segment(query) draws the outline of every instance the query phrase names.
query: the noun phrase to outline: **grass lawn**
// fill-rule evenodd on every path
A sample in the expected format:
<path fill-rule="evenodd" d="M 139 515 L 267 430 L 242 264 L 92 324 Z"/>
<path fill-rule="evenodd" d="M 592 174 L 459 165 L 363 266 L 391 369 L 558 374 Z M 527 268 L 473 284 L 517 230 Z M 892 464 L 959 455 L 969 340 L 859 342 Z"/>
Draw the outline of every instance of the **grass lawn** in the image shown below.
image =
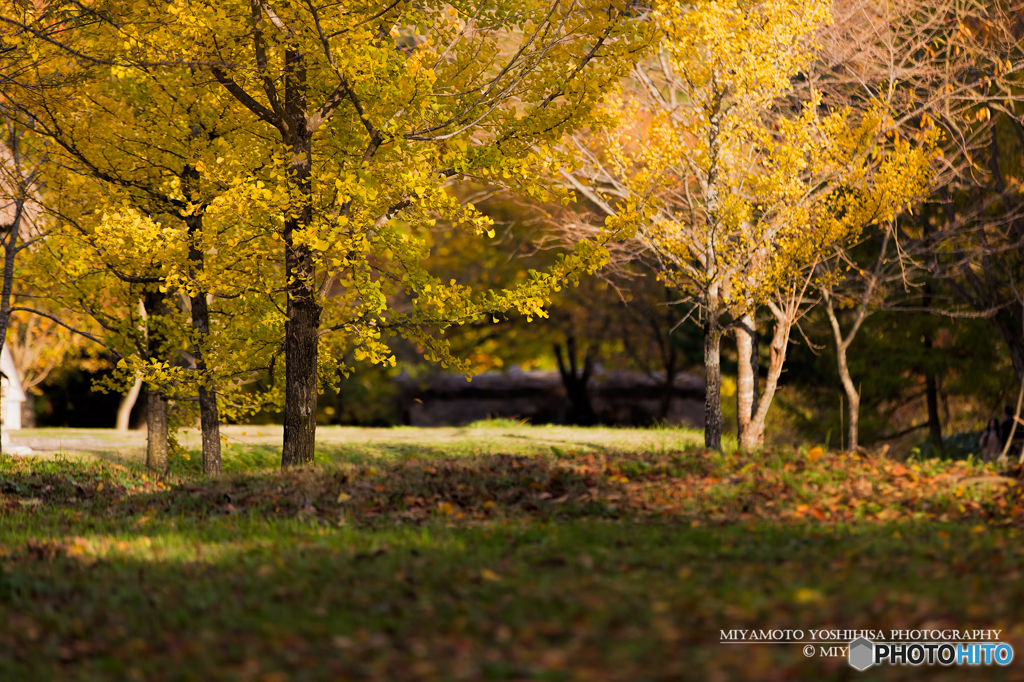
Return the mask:
<path fill-rule="evenodd" d="M 421 428 L 410 427 L 376 428 L 321 426 L 317 428 L 317 463 L 353 462 L 383 457 L 406 457 L 412 454 L 447 456 L 503 454 L 530 456 L 551 453 L 551 446 L 580 453 L 645 451 L 660 452 L 697 447 L 703 443 L 703 433 L 686 429 L 622 429 L 599 427 L 585 429 L 554 426 L 531 426 L 513 420 L 495 419 L 461 427 Z M 30 446 L 44 457 L 51 458 L 57 454 L 94 456 L 126 464 L 143 461 L 145 447 L 145 431 L 118 432 L 112 429 L 80 429 L 40 428 L 13 432 L 12 443 Z M 246 426 L 228 425 L 221 428 L 225 471 L 232 473 L 279 467 L 283 427 L 276 425 Z M 172 469 L 179 473 L 200 472 L 199 458 L 201 439 L 198 430 L 190 429 L 179 433 L 179 440 L 189 459 L 172 461 Z"/>
<path fill-rule="evenodd" d="M 895 462 L 884 458 L 782 450 L 751 455 L 706 453 L 695 447 L 700 435 L 689 431 L 545 428 L 496 422 L 465 429 L 322 429 L 318 468 L 281 474 L 267 427 L 231 427 L 225 467 L 235 472 L 213 481 L 192 474 L 198 456 L 175 462 L 176 474 L 160 479 L 143 473 L 129 449 L 100 449 L 101 458 L 59 455 L 0 460 L 0 680 L 578 680 L 1024 679 L 1024 661 L 1001 667 L 892 667 L 857 673 L 841 657 L 804 656 L 801 645 L 723 645 L 721 629 L 996 629 L 1024 657 L 1024 624 L 1018 614 L 1024 599 L 1024 505 L 1020 491 L 977 462 Z"/>

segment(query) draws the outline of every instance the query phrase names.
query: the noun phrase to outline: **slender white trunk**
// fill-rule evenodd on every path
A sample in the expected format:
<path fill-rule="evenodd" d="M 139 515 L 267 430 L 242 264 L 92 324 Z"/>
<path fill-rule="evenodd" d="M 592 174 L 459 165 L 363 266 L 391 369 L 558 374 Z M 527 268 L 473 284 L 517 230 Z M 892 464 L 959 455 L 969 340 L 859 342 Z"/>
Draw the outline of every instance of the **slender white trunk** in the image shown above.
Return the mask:
<path fill-rule="evenodd" d="M 854 325 L 844 339 L 830 297 L 826 292 L 826 304 L 825 309 L 832 327 L 837 350 L 837 369 L 847 400 L 847 406 L 848 435 L 846 447 L 850 450 L 858 448 L 858 431 L 860 396 L 850 374 L 847 361 L 847 351 L 864 318 L 866 307 L 862 305 Z"/>
<path fill-rule="evenodd" d="M 748 440 L 747 432 L 750 428 L 752 418 L 757 410 L 758 390 L 756 332 L 752 315 L 748 314 L 741 318 L 735 328 L 735 334 L 737 350 L 737 435 L 741 448 L 746 447 L 742 444 Z"/>
<path fill-rule="evenodd" d="M 751 418 L 740 444 L 743 449 L 751 450 L 763 447 L 766 417 L 774 397 L 785 361 L 792 324 L 792 315 L 787 314 L 785 310 L 773 304 L 768 305 L 776 319 L 775 328 L 769 350 L 769 363 L 765 386 L 755 413 Z"/>
<path fill-rule="evenodd" d="M 130 416 L 141 390 L 143 382 L 138 378 L 129 391 L 122 399 L 118 409 L 116 427 L 118 431 L 128 431 L 130 427 Z"/>

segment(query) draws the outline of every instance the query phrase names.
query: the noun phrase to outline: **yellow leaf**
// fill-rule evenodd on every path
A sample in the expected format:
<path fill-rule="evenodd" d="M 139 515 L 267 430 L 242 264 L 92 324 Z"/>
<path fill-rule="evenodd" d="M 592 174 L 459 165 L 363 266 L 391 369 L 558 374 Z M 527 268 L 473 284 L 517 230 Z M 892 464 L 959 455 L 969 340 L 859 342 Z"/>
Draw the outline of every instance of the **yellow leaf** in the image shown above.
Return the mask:
<path fill-rule="evenodd" d="M 496 573 L 488 569 L 481 569 L 481 576 L 484 580 L 493 581 L 498 581 L 502 578 Z"/>
<path fill-rule="evenodd" d="M 820 592 L 810 588 L 802 588 L 797 590 L 794 596 L 794 600 L 798 603 L 810 603 L 822 600 L 825 596 Z"/>
<path fill-rule="evenodd" d="M 351 495 L 347 494 L 347 493 L 343 491 L 338 494 L 337 501 L 339 503 L 343 503 L 351 499 Z"/>

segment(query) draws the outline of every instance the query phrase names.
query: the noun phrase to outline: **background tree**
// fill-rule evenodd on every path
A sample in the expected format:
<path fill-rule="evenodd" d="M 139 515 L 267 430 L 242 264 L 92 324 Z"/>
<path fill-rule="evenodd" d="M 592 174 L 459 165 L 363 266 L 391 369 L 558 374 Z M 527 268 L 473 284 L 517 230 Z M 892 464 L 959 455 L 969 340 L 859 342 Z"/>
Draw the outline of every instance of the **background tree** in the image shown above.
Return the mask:
<path fill-rule="evenodd" d="M 821 115 L 822 100 L 812 93 L 799 98 L 790 83 L 810 65 L 814 34 L 830 18 L 825 4 L 796 2 L 785 4 L 730 4 L 664 5 L 658 22 L 665 35 L 665 51 L 636 70 L 620 107 L 621 126 L 598 145 L 579 141 L 590 162 L 575 184 L 608 213 L 608 229 L 637 237 L 656 260 L 661 277 L 681 296 L 699 303 L 705 325 L 706 446 L 717 449 L 721 445 L 720 339 L 730 320 L 744 320 L 763 304 L 777 317 L 765 397 L 744 428 L 742 447 L 756 447 L 763 437 L 764 420 L 784 358 L 789 334 L 814 265 L 857 234 L 862 226 L 888 216 L 926 187 L 929 154 L 904 142 L 886 150 L 879 146 L 880 114 L 853 118 L 844 110 Z"/>
<path fill-rule="evenodd" d="M 920 211 L 922 224 L 931 228 L 933 248 L 917 260 L 948 285 L 978 314 L 986 318 L 1006 345 L 1019 381 L 1024 378 L 1024 311 L 1019 283 L 1024 272 L 1024 226 L 1019 188 L 1024 134 L 1021 124 L 1022 27 L 1017 9 L 1003 3 L 975 4 L 949 1 L 924 5 L 908 0 L 878 5 L 852 0 L 836 2 L 835 21 L 825 34 L 817 63 L 810 73 L 806 85 L 825 92 L 836 101 L 861 110 L 873 107 L 873 98 L 882 97 L 894 119 L 886 125 L 892 135 L 919 137 L 922 123 L 942 129 L 942 154 L 931 195 Z"/>
<path fill-rule="evenodd" d="M 14 304 L 15 284 L 18 277 L 19 255 L 43 237 L 47 228 L 39 201 L 40 166 L 44 161 L 44 152 L 32 144 L 30 132 L 12 117 L 8 108 L 0 99 L 0 248 L 2 252 L 3 275 L 0 281 L 0 350 L 5 342 L 12 315 L 17 309 Z"/>

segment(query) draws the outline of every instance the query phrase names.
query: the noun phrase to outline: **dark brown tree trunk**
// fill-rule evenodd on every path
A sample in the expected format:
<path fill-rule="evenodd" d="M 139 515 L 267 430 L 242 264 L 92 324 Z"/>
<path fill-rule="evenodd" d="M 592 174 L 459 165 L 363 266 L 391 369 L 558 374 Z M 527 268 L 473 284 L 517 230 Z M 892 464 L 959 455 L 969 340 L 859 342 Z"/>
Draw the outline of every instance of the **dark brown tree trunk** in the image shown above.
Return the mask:
<path fill-rule="evenodd" d="M 149 470 L 164 473 L 168 466 L 168 435 L 167 400 L 158 386 L 147 384 L 147 454 L 146 465 Z M 155 289 L 144 294 L 144 299 L 146 355 L 148 360 L 165 359 L 167 354 L 165 338 L 161 330 L 162 318 L 166 312 L 165 307 L 164 295 Z"/>
<path fill-rule="evenodd" d="M 220 474 L 222 470 L 221 445 L 219 427 L 219 414 L 216 393 L 206 374 L 207 367 L 201 349 L 196 345 L 196 370 L 202 378 L 198 390 L 200 413 L 203 467 L 204 474 Z M 209 333 L 209 320 L 207 303 L 205 293 L 192 298 L 192 319 L 193 325 L 201 339 Z"/>
<path fill-rule="evenodd" d="M 666 365 L 666 372 L 664 392 L 662 403 L 660 410 L 660 419 L 667 421 L 671 410 L 672 401 L 675 394 L 675 381 L 677 374 L 677 364 L 678 354 L 672 342 L 670 327 L 669 336 L 667 342 L 669 346 L 669 356 Z"/>
<path fill-rule="evenodd" d="M 926 397 L 928 417 L 929 439 L 936 448 L 942 448 L 942 435 L 938 404 L 938 398 L 937 379 L 935 373 L 928 370 L 925 374 L 926 392 Z M 931 341 L 930 337 L 926 337 L 925 344 L 925 348 L 931 348 Z"/>
<path fill-rule="evenodd" d="M 1018 380 L 1024 381 L 1024 336 L 1021 332 L 1022 327 L 1017 308 L 1010 309 L 1002 308 L 996 315 L 992 315 L 988 318 L 1006 342 Z M 966 264 L 964 270 L 983 304 L 988 304 L 990 308 L 1000 307 L 1005 301 L 1001 291 L 1002 287 L 992 263 L 992 252 L 986 248 L 980 265 L 982 281 Z M 1000 194 L 1006 214 L 1012 217 L 1016 212 L 999 165 L 1000 149 L 997 126 L 992 124 L 991 129 L 989 166 L 992 173 L 996 188 Z M 1017 241 L 1020 255 L 1024 259 L 1024 228 L 1016 218 L 1010 220 L 1010 229 Z M 986 247 L 988 246 L 984 226 L 979 228 L 978 234 Z M 990 107 L 989 112 L 991 117 L 995 117 L 999 114 Z"/>
<path fill-rule="evenodd" d="M 308 246 L 294 241 L 295 233 L 312 225 L 312 133 L 308 130 L 306 108 L 307 76 L 304 56 L 297 45 L 289 45 L 285 50 L 284 60 L 285 68 L 284 117 L 288 124 L 284 139 L 289 151 L 289 176 L 298 200 L 290 207 L 285 219 L 284 230 L 287 305 L 285 329 L 285 352 L 286 374 L 282 468 L 314 464 L 317 397 L 317 356 L 321 308 L 318 303 L 315 284 L 313 256 Z"/>
<path fill-rule="evenodd" d="M 704 331 L 705 398 L 705 448 L 712 450 L 721 450 L 722 427 L 720 345 L 722 333 L 718 316 L 717 305 L 708 307 Z"/>
<path fill-rule="evenodd" d="M 282 467 L 287 467 L 314 464 L 314 458 L 317 396 L 317 350 L 320 310 L 310 296 L 304 296 L 299 292 L 289 291 L 288 316 L 285 327 L 286 386 L 285 391 L 284 437 L 282 456 Z M 299 249 L 289 249 L 289 253 L 294 254 Z"/>
<path fill-rule="evenodd" d="M 561 377 L 570 402 L 570 409 L 567 415 L 567 423 L 585 426 L 596 424 L 597 418 L 590 400 L 588 385 L 593 366 L 592 357 L 588 348 L 581 374 L 577 364 L 577 354 L 574 336 L 569 335 L 567 341 L 568 364 L 563 358 L 561 345 L 555 344 L 554 349 Z"/>
<path fill-rule="evenodd" d="M 202 447 L 203 471 L 206 475 L 221 474 L 222 468 L 219 415 L 216 393 L 212 379 L 209 375 L 203 347 L 210 333 L 208 300 L 206 291 L 200 288 L 190 297 L 192 326 L 196 334 L 196 341 L 193 348 L 195 363 L 195 370 L 199 380 L 198 391 Z M 189 235 L 189 263 L 192 277 L 195 278 L 204 268 L 204 255 L 200 247 L 202 240 L 202 214 L 198 214 L 185 217 Z"/>
<path fill-rule="evenodd" d="M 1012 314 L 1001 311 L 989 317 L 989 321 L 1000 335 L 1007 346 L 1018 381 L 1024 381 L 1024 337 Z"/>
<path fill-rule="evenodd" d="M 930 330 L 926 330 L 922 341 L 925 349 L 925 380 L 929 435 L 930 442 L 937 448 L 941 450 L 943 445 L 938 400 L 938 387 L 937 377 L 931 366 L 933 342 Z M 926 284 L 924 288 L 924 294 L 922 303 L 924 308 L 930 308 L 932 296 L 930 285 Z"/>

